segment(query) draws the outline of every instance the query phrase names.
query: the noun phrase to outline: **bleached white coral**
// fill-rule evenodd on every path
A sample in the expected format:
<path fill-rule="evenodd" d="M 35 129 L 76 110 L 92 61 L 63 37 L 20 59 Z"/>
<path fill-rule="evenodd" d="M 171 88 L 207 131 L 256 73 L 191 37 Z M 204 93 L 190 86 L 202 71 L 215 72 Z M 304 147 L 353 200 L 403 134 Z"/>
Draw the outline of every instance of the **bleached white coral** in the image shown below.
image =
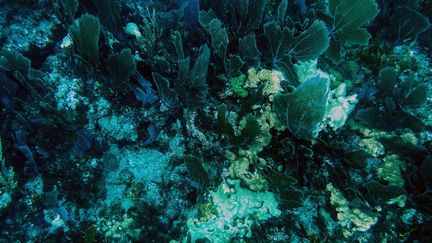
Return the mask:
<path fill-rule="evenodd" d="M 346 84 L 342 82 L 336 89 L 331 91 L 329 95 L 329 105 L 328 103 L 326 114 L 324 119 L 327 120 L 327 124 L 335 131 L 342 127 L 345 123 L 350 113 L 354 110 L 355 106 L 358 102 L 356 93 L 352 95 L 346 97 Z"/>
<path fill-rule="evenodd" d="M 329 74 L 325 72 L 318 68 L 317 67 L 317 59 L 314 59 L 314 60 L 299 62 L 294 65 L 298 78 L 301 83 L 311 78 L 318 76 L 321 78 L 328 79 L 330 80 L 334 78 Z"/>

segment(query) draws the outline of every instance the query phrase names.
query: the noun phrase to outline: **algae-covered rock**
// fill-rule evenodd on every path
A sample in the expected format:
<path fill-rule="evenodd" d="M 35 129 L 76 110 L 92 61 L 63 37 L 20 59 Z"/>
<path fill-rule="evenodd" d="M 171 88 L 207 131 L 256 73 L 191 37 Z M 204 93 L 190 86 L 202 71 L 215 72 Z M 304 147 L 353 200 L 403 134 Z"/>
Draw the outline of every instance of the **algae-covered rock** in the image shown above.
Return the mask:
<path fill-rule="evenodd" d="M 109 117 L 103 117 L 98 120 L 98 124 L 100 127 L 102 132 L 115 140 L 119 140 L 136 141 L 138 137 L 137 130 L 138 123 L 133 113 L 128 113 L 126 114 L 114 114 Z"/>

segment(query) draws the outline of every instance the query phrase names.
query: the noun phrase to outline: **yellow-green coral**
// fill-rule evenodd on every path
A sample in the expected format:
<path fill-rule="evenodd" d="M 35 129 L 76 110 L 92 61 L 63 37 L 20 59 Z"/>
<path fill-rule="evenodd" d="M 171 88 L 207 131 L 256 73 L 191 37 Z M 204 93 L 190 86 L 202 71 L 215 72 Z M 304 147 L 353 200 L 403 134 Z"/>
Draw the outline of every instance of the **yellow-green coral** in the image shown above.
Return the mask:
<path fill-rule="evenodd" d="M 238 75 L 240 76 L 233 77 L 229 79 L 230 85 L 232 92 L 239 96 L 243 98 L 249 95 L 247 90 L 243 88 L 243 86 L 246 81 L 246 76 L 243 74 Z"/>
<path fill-rule="evenodd" d="M 281 131 L 285 129 L 285 128 L 278 118 L 277 119 L 277 115 L 272 111 L 272 107 L 269 105 L 265 105 L 267 106 L 264 106 L 260 112 L 261 112 L 261 116 L 258 119 L 258 121 L 263 130 L 271 130 L 269 129 L 274 128 L 277 130 Z"/>
<path fill-rule="evenodd" d="M 261 134 L 247 150 L 241 150 L 236 154 L 227 150 L 226 157 L 231 163 L 229 170 L 229 175 L 233 178 L 240 178 L 252 191 L 260 191 L 267 190 L 268 186 L 268 182 L 259 170 L 260 166 L 266 165 L 266 161 L 258 156 L 258 153 L 262 151 L 264 147 L 268 145 L 272 138 L 270 132 L 273 127 L 278 130 L 282 130 L 285 128 L 277 118 L 275 113 L 273 113 L 270 105 L 268 104 L 263 107 L 260 111 L 261 114 L 257 120 L 261 130 Z M 241 131 L 245 125 L 245 119 L 241 120 L 237 130 Z M 254 168 L 251 172 L 250 168 Z"/>
<path fill-rule="evenodd" d="M 377 169 L 378 178 L 388 181 L 390 185 L 404 186 L 404 182 L 403 178 L 401 174 L 402 171 L 405 170 L 406 166 L 405 162 L 401 160 L 401 158 L 397 155 L 387 155 L 383 160 L 384 163 L 379 167 Z"/>
<path fill-rule="evenodd" d="M 270 102 L 267 103 L 255 108 L 260 112 L 257 120 L 260 130 L 260 135 L 255 138 L 253 143 L 249 145 L 247 149 L 242 149 L 236 153 L 229 151 L 226 152 L 226 156 L 229 162 L 230 160 L 229 174 L 231 178 L 236 178 L 241 179 L 252 191 L 260 191 L 267 190 L 268 186 L 268 183 L 258 167 L 266 165 L 266 161 L 258 156 L 258 153 L 262 151 L 270 142 L 272 137 L 269 131 L 273 128 L 277 130 L 284 130 L 285 128 L 272 110 Z M 252 68 L 248 72 L 248 84 L 244 87 L 255 87 L 260 81 L 271 79 L 273 76 L 277 79 L 283 80 L 277 71 L 265 70 L 258 72 Z M 247 122 L 247 115 L 240 120 L 239 125 L 234 127 L 235 135 L 240 136 L 242 130 L 246 128 Z"/>
<path fill-rule="evenodd" d="M 283 73 L 277 70 L 273 70 L 263 69 L 259 71 L 258 71 L 254 68 L 250 68 L 248 71 L 248 79 L 243 87 L 246 88 L 255 88 L 259 86 L 264 81 L 263 95 L 267 96 L 268 95 L 275 94 L 280 92 L 284 90 L 281 86 L 281 82 L 285 81 L 286 79 L 283 74 Z"/>
<path fill-rule="evenodd" d="M 264 176 L 262 175 L 257 167 L 261 166 L 266 164 L 265 160 L 259 157 L 255 154 L 249 151 L 241 150 L 239 152 L 239 158 L 233 154 L 227 153 L 232 156 L 226 156 L 232 159 L 230 166 L 228 170 L 228 175 L 233 178 L 237 178 L 242 180 L 251 190 L 256 191 L 263 191 L 268 189 L 268 183 Z M 251 172 L 251 168 L 253 168 Z"/>
<path fill-rule="evenodd" d="M 377 174 L 380 179 L 387 181 L 389 185 L 393 185 L 403 187 L 404 185 L 404 180 L 401 173 L 405 170 L 406 166 L 405 162 L 397 155 L 387 155 L 383 160 L 383 164 L 377 168 Z M 404 194 L 399 196 L 388 201 L 387 204 L 397 203 L 399 207 L 405 207 L 406 195 Z"/>
<path fill-rule="evenodd" d="M 349 202 L 338 189 L 333 186 L 331 182 L 325 187 L 330 194 L 330 203 L 334 206 L 337 213 L 338 224 L 342 227 L 343 236 L 347 237 L 351 236 L 357 231 L 364 232 L 370 229 L 378 220 L 378 218 L 358 208 L 350 208 Z"/>
<path fill-rule="evenodd" d="M 364 151 L 370 154 L 375 157 L 379 156 L 384 154 L 384 146 L 378 141 L 374 138 L 365 138 L 367 139 L 362 139 L 359 143 L 359 147 Z"/>

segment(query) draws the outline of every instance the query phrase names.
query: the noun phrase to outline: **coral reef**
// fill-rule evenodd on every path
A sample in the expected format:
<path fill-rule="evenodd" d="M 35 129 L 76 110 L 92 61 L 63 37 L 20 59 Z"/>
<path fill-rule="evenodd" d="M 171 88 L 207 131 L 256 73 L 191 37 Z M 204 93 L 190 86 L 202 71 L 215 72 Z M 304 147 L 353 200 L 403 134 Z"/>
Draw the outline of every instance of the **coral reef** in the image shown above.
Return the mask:
<path fill-rule="evenodd" d="M 0 8 L 0 242 L 391 242 L 431 242 L 432 214 L 432 118 L 431 1 L 321 0 L 145 0 L 91 0 L 25 1 L 1 0 Z"/>

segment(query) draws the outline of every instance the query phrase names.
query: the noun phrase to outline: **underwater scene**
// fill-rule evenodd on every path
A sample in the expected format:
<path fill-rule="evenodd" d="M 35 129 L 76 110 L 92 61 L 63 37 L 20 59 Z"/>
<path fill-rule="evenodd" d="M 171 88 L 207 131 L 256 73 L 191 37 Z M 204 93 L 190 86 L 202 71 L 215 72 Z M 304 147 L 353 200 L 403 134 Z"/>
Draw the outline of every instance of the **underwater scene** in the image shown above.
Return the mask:
<path fill-rule="evenodd" d="M 432 25 L 432 0 L 37 0 L 0 0 L 0 242 L 83 242 L 251 243 L 262 242 L 432 242 Z"/>

